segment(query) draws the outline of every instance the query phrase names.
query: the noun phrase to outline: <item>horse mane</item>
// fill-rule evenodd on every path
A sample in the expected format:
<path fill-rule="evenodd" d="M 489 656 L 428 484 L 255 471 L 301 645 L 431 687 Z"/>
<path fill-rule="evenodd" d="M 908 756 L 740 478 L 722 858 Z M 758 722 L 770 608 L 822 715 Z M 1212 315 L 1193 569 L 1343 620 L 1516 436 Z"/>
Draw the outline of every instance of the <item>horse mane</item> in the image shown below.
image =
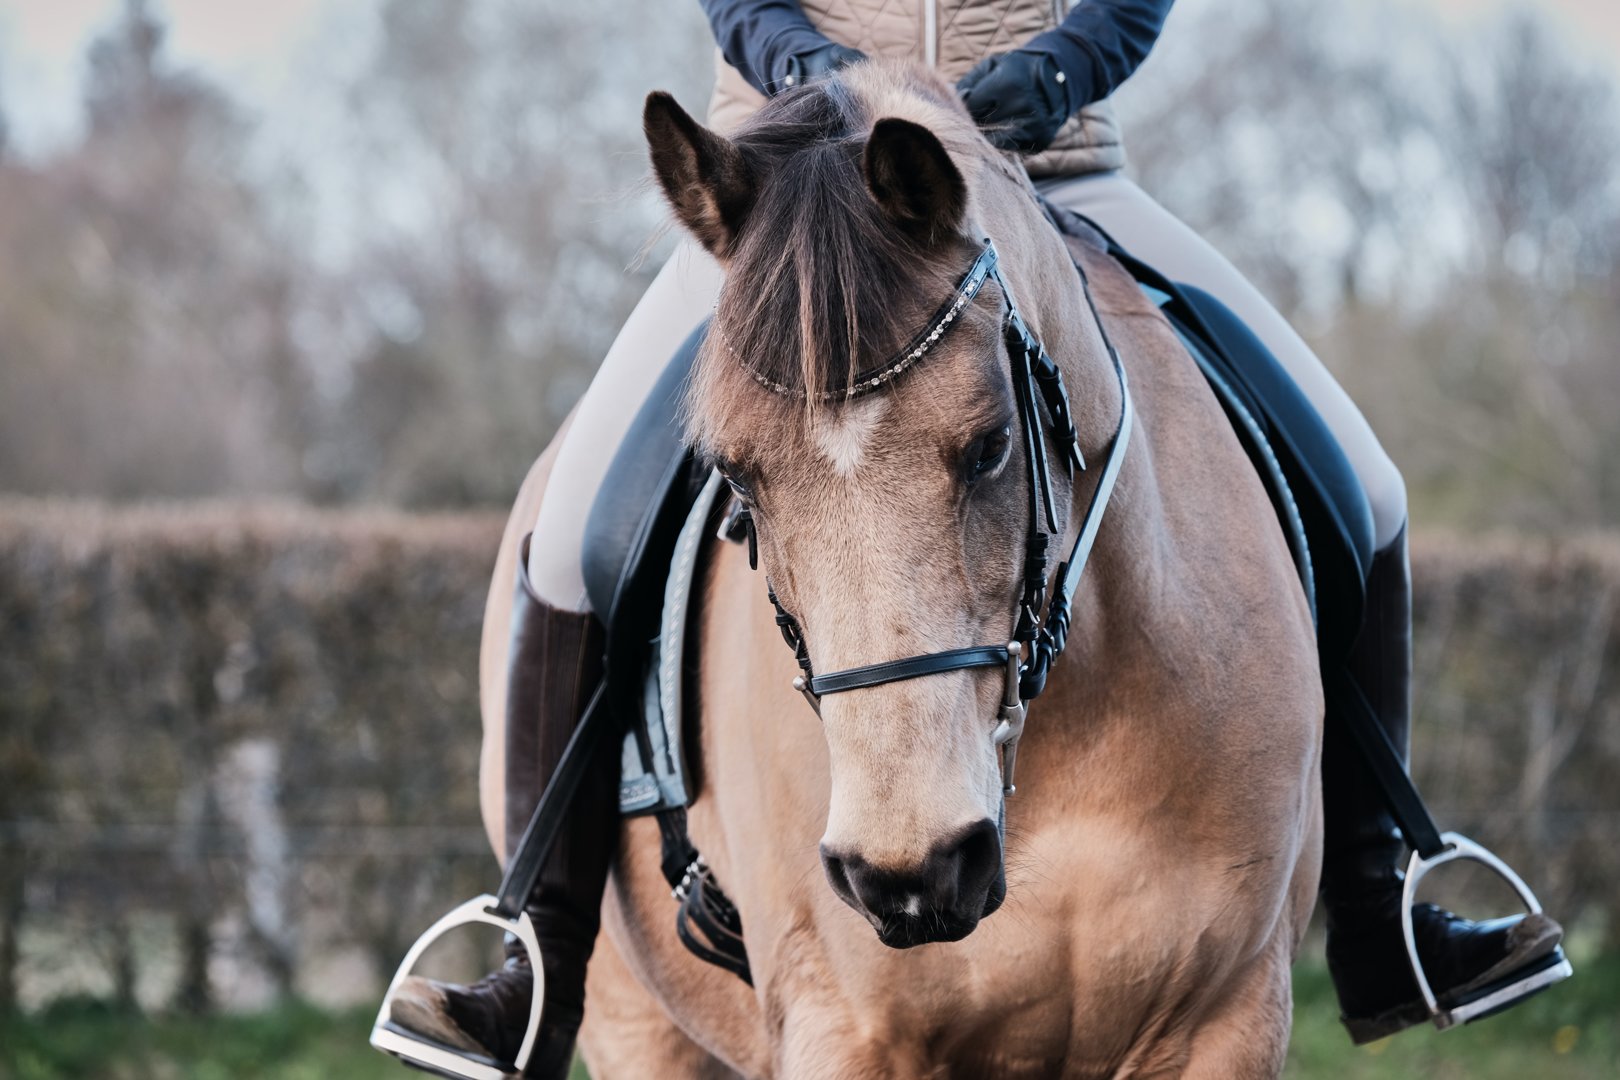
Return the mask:
<path fill-rule="evenodd" d="M 927 248 L 889 221 L 866 189 L 861 156 L 875 121 L 893 115 L 928 126 L 960 163 L 982 153 L 982 140 L 949 86 L 932 73 L 908 64 L 873 62 L 774 97 L 732 137 L 759 179 L 756 201 L 737 237 L 700 365 L 741 364 L 757 380 L 804 399 L 812 421 L 820 410 L 837 406 L 845 391 L 899 350 L 953 288 L 974 248 L 967 239 Z"/>

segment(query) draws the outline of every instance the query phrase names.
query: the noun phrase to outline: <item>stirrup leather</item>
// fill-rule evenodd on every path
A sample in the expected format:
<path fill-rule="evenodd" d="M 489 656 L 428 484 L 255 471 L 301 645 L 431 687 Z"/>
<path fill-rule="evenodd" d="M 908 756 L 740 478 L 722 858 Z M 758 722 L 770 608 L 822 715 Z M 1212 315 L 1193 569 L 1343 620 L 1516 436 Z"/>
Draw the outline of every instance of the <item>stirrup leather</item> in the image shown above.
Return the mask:
<path fill-rule="evenodd" d="M 1530 916 L 1543 913 L 1540 902 L 1521 878 L 1494 853 L 1456 832 L 1446 832 L 1439 837 L 1443 849 L 1427 857 L 1413 849 L 1407 868 L 1401 901 L 1401 922 L 1408 962 L 1433 1026 L 1441 1030 L 1490 1016 L 1573 975 L 1573 970 L 1561 947 L 1492 983 L 1458 994 L 1447 994 L 1445 1001 L 1437 998 L 1425 972 L 1416 945 L 1413 916 L 1418 884 L 1429 871 L 1446 863 L 1463 859 L 1481 864 L 1513 888 Z"/>
<path fill-rule="evenodd" d="M 520 910 L 513 918 L 499 913 L 497 897 L 487 894 L 461 904 L 437 921 L 411 946 L 388 988 L 371 1031 L 370 1042 L 374 1048 L 396 1056 L 411 1066 L 454 1080 L 504 1080 L 522 1075 L 534 1048 L 539 1030 L 544 991 L 544 978 L 538 938 L 528 913 Z M 449 931 L 473 924 L 492 925 L 516 937 L 526 951 L 535 982 L 524 1036 L 514 1060 L 510 1063 L 440 1043 L 391 1021 L 393 1002 L 400 987 L 411 974 L 425 951 Z"/>

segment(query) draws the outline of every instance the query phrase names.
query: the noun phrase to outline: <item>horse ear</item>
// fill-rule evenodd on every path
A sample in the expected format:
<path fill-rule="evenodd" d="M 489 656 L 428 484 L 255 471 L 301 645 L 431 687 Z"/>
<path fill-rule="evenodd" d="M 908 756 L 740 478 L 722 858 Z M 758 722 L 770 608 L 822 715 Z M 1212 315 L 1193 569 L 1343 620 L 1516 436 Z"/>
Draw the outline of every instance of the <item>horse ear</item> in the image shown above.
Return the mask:
<path fill-rule="evenodd" d="M 697 123 L 667 92 L 656 91 L 648 95 L 644 109 L 644 129 L 654 170 L 666 197 L 683 225 L 717 258 L 724 260 L 730 251 L 755 197 L 755 180 L 746 159 L 734 143 Z"/>
<path fill-rule="evenodd" d="M 924 244 L 931 244 L 955 232 L 961 224 L 966 210 L 966 182 L 936 135 L 924 126 L 901 118 L 884 118 L 877 121 L 863 151 L 863 170 L 869 192 L 889 219 Z"/>

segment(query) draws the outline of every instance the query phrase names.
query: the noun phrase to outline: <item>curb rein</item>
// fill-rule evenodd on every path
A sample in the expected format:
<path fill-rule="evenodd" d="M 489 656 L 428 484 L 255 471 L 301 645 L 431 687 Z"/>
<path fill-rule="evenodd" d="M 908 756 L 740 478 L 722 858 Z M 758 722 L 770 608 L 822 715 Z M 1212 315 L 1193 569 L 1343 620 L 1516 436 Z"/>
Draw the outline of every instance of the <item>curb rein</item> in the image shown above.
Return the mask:
<path fill-rule="evenodd" d="M 1106 462 L 1073 546 L 1057 568 L 1051 598 L 1047 603 L 1048 546 L 1060 536 L 1045 441 L 1049 435 L 1071 484 L 1076 467 L 1086 470 L 1062 374 L 1023 319 L 1000 269 L 995 245 L 988 239 L 950 298 L 916 337 L 874 375 L 864 377 L 847 391 L 824 391 L 823 398 L 852 399 L 884 386 L 923 357 L 947 331 L 988 280 L 995 280 L 1003 295 L 1002 328 L 1008 351 L 1025 454 L 1029 462 L 1028 523 L 1018 613 L 1009 643 L 957 648 L 818 675 L 812 669 L 805 634 L 766 580 L 778 627 L 802 671 L 792 682 L 819 716 L 821 696 L 965 669 L 998 666 L 1005 668 L 1005 689 L 992 742 L 1002 749 L 1003 792 L 1013 794 L 1016 755 L 1030 702 L 1045 689 L 1049 673 L 1066 646 L 1071 623 L 1071 604 L 1117 479 L 1133 425 L 1134 412 L 1125 370 L 1100 316 L 1084 268 L 1074 262 L 1089 309 L 1115 371 L 1121 393 L 1120 415 Z M 757 567 L 757 541 L 751 514 L 746 508 L 738 515 L 747 530 L 751 566 Z M 796 392 L 765 378 L 744 363 L 752 377 L 777 394 L 790 395 Z M 1044 425 L 1037 399 L 1045 405 L 1050 427 Z"/>

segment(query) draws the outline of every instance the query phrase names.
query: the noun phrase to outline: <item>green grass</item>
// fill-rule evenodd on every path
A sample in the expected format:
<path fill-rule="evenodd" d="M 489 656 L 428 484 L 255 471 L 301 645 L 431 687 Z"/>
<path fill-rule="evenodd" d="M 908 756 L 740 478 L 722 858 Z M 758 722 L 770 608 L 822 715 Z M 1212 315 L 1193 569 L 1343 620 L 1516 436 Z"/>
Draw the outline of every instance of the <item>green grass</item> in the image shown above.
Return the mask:
<path fill-rule="evenodd" d="M 372 1012 L 328 1013 L 306 1005 L 292 1004 L 259 1014 L 196 1019 L 174 1016 L 151 1018 L 121 1013 L 87 1003 L 66 1003 L 36 1015 L 0 1021 L 0 1077 L 4 1080 L 279 1080 L 384 1080 L 401 1080 L 401 1070 L 366 1043 Z"/>
<path fill-rule="evenodd" d="M 133 1016 L 88 1003 L 64 1003 L 37 1015 L 0 1019 L 0 1080 L 404 1080 L 415 1075 L 370 1048 L 366 1040 L 372 1013 L 367 1010 L 333 1013 L 294 1003 L 262 1014 L 195 1019 Z M 1287 1075 L 1294 1080 L 1416 1078 L 1427 1080 L 1609 1080 L 1620 1075 L 1620 955 L 1579 965 L 1577 978 L 1504 1015 L 1445 1034 L 1423 1027 L 1366 1048 L 1353 1048 L 1338 1025 L 1331 986 L 1321 968 L 1303 965 L 1296 973 L 1295 1025 Z"/>
<path fill-rule="evenodd" d="M 1302 964 L 1295 970 L 1295 1017 L 1286 1076 L 1303 1080 L 1332 1077 L 1336 1080 L 1581 1080 L 1613 1080 L 1620 1075 L 1620 958 L 1620 954 L 1577 963 L 1575 977 L 1506 1012 L 1471 1025 L 1442 1032 L 1425 1025 L 1362 1048 L 1353 1047 L 1337 1020 L 1337 1007 L 1325 967 Z"/>

